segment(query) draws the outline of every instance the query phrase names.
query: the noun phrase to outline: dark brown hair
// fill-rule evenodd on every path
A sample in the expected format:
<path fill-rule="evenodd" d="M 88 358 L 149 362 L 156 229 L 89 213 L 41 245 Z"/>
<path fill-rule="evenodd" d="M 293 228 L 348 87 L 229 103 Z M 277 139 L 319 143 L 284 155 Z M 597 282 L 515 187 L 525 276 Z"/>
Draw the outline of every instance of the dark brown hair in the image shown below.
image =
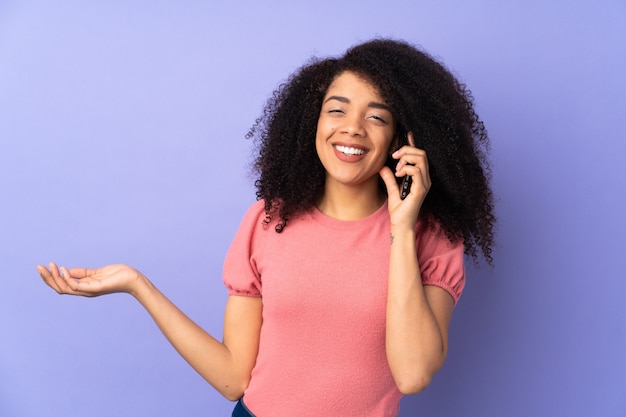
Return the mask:
<path fill-rule="evenodd" d="M 426 53 L 403 41 L 384 39 L 377 39 L 352 47 L 340 58 L 314 59 L 298 70 L 275 91 L 247 136 L 255 139 L 258 153 L 253 167 L 258 176 L 256 183 L 258 199 L 264 199 L 268 224 L 277 214 L 276 232 L 281 232 L 291 216 L 309 209 L 321 198 L 324 191 L 325 171 L 316 153 L 315 144 L 316 129 L 323 98 L 332 81 L 342 72 L 351 71 L 371 82 L 391 107 L 396 121 L 396 133 L 413 131 L 417 146 L 427 152 L 432 183 L 419 214 L 432 225 L 439 224 L 450 240 L 463 239 L 466 253 L 476 259 L 478 247 L 488 263 L 492 263 L 491 248 L 494 242 L 494 226 L 495 222 L 493 196 L 489 186 L 490 172 L 486 155 L 490 146 L 486 129 L 473 109 L 473 99 L 469 90 L 442 65 Z M 396 162 L 389 161 L 388 165 L 394 170 Z"/>

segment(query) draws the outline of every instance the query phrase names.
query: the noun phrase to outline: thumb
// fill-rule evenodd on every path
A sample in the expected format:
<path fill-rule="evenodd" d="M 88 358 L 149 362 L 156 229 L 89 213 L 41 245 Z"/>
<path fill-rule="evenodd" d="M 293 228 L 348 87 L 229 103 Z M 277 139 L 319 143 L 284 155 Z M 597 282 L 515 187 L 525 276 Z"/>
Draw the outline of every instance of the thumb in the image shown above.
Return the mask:
<path fill-rule="evenodd" d="M 392 171 L 389 167 L 385 166 L 379 171 L 379 175 L 380 175 L 386 187 L 388 196 L 399 195 L 399 190 L 396 178 Z"/>

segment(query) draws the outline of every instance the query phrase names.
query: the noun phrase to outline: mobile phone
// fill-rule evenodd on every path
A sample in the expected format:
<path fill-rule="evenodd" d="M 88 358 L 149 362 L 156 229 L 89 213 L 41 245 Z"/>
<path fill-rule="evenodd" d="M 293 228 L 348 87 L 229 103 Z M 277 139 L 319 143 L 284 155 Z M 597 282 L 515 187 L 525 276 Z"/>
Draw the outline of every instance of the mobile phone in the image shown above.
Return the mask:
<path fill-rule="evenodd" d="M 407 197 L 410 192 L 410 190 L 412 183 L 412 177 L 408 175 L 405 175 L 402 180 L 401 187 L 401 192 L 400 196 L 401 200 L 403 200 Z M 413 135 L 409 136 L 407 133 L 405 136 L 405 141 L 411 146 L 415 146 Z"/>
<path fill-rule="evenodd" d="M 401 200 L 403 200 L 407 197 L 410 192 L 410 190 L 412 183 L 412 177 L 406 174 L 403 178 L 401 185 L 401 192 L 400 196 Z"/>

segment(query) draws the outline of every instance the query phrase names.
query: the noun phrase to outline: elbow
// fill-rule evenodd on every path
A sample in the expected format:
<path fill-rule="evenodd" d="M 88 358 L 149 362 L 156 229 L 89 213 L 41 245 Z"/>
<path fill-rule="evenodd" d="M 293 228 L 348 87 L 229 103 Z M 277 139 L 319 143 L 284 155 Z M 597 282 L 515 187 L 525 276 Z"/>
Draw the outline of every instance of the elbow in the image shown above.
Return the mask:
<path fill-rule="evenodd" d="M 409 395 L 418 393 L 423 391 L 430 385 L 433 375 L 429 373 L 419 373 L 421 374 L 416 374 L 409 378 L 404 378 L 396 380 L 396 385 L 399 391 L 404 395 Z"/>
<path fill-rule="evenodd" d="M 440 363 L 423 366 L 419 366 L 411 372 L 404 371 L 393 374 L 396 385 L 398 389 L 402 394 L 407 395 L 416 394 L 425 390 L 430 384 L 435 375 L 443 364 L 443 357 Z"/>
<path fill-rule="evenodd" d="M 243 398 L 243 391 L 236 391 L 232 390 L 234 391 L 222 392 L 223 396 L 228 400 L 233 402 L 238 401 L 242 396 Z"/>
<path fill-rule="evenodd" d="M 236 384 L 229 384 L 224 386 L 218 390 L 223 397 L 230 401 L 237 401 L 243 396 L 245 391 L 248 387 L 249 379 L 240 381 Z"/>
<path fill-rule="evenodd" d="M 393 377 L 398 389 L 402 394 L 407 395 L 416 394 L 425 390 L 430 384 L 435 375 L 441 368 L 445 361 L 446 353 L 442 352 L 440 355 L 432 357 L 429 359 L 415 362 L 411 365 L 406 363 L 402 364 L 394 364 L 397 366 L 391 367 Z"/>

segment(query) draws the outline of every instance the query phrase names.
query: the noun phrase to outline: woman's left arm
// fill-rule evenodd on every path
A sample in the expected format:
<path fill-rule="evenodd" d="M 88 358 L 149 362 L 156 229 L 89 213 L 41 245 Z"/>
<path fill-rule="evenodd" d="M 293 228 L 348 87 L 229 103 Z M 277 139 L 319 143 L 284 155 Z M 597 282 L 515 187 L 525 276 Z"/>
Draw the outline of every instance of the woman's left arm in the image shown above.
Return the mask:
<path fill-rule="evenodd" d="M 447 352 L 448 330 L 454 306 L 453 298 L 444 290 L 438 287 L 423 285 L 416 253 L 416 243 L 415 226 L 420 209 L 431 184 L 428 169 L 428 162 L 425 151 L 411 146 L 405 146 L 391 155 L 399 161 L 396 170 L 395 176 L 411 175 L 412 181 L 410 192 L 402 201 L 394 175 L 389 168 L 385 167 L 379 172 L 387 187 L 391 229 L 391 242 L 386 320 L 386 349 L 388 362 L 395 381 L 400 391 L 405 394 L 416 393 L 426 388 L 434 375 L 443 365 Z M 412 143 L 412 132 L 408 139 Z"/>
<path fill-rule="evenodd" d="M 395 381 L 400 391 L 405 394 L 411 394 L 424 390 L 429 384 L 431 379 L 444 363 L 447 352 L 448 330 L 454 305 L 451 295 L 437 286 L 423 286 L 416 254 L 414 230 L 397 230 L 392 230 L 392 238 L 389 273 L 386 325 L 386 346 L 387 358 Z"/>

